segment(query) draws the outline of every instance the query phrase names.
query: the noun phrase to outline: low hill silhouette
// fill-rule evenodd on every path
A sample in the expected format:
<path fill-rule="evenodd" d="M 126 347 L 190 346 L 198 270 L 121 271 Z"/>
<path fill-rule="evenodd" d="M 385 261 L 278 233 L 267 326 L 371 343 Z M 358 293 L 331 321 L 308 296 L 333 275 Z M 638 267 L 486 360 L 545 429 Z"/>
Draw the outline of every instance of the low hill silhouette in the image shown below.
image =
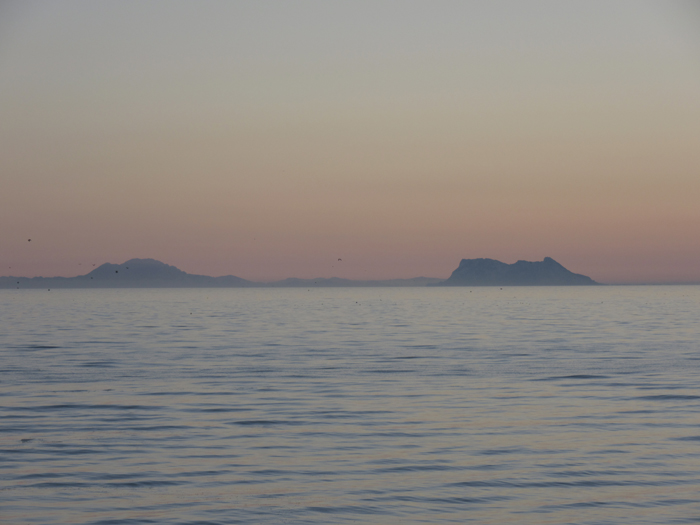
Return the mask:
<path fill-rule="evenodd" d="M 0 277 L 0 288 L 195 288 L 218 287 L 250 287 L 258 284 L 232 275 L 217 277 L 189 274 L 175 267 L 153 259 L 141 259 L 135 258 L 120 264 L 105 263 L 85 275 L 70 278 L 60 277 L 47 278 L 43 277 L 26 278 L 8 277 Z"/>
<path fill-rule="evenodd" d="M 366 281 L 360 281 L 338 278 L 301 279 L 291 278 L 279 281 L 263 283 L 255 282 L 231 275 L 218 277 L 190 274 L 172 266 L 154 259 L 131 259 L 121 264 L 104 263 L 85 275 L 70 278 L 62 277 L 36 277 L 32 278 L 18 277 L 0 277 L 0 288 L 33 288 L 37 289 L 88 288 L 222 288 L 245 287 L 345 287 L 380 286 L 424 286 L 437 283 L 442 279 L 421 277 L 410 279 L 401 279 Z"/>

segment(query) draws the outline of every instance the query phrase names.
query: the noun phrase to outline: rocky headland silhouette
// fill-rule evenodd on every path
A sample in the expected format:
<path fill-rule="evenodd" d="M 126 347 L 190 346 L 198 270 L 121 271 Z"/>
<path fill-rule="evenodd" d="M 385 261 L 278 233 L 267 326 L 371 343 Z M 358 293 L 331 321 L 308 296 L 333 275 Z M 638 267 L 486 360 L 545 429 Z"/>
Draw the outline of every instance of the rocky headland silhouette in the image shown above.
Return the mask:
<path fill-rule="evenodd" d="M 448 279 L 421 277 L 408 279 L 372 280 L 355 280 L 339 278 L 300 279 L 292 278 L 271 282 L 255 282 L 231 275 L 215 277 L 187 273 L 171 265 L 152 259 L 131 259 L 121 264 L 105 263 L 84 275 L 73 277 L 0 277 L 0 288 L 45 288 L 184 288 L 325 287 L 412 286 L 534 286 L 557 285 L 592 285 L 599 284 L 586 276 L 573 273 L 547 256 L 542 262 L 519 261 L 510 265 L 493 259 L 463 259 L 457 268 Z"/>
<path fill-rule="evenodd" d="M 594 285 L 599 284 L 587 276 L 573 273 L 550 257 L 546 257 L 541 261 L 535 262 L 520 260 L 512 264 L 508 264 L 492 259 L 483 258 L 475 259 L 463 259 L 448 279 L 437 284 L 441 286 L 553 286 Z"/>

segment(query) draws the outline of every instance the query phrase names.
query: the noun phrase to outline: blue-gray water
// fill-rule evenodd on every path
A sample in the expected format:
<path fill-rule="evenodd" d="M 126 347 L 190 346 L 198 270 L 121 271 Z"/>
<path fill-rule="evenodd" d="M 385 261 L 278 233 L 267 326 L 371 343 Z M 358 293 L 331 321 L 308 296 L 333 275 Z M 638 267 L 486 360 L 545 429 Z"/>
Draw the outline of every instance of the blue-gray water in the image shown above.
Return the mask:
<path fill-rule="evenodd" d="M 700 523 L 700 286 L 670 287 L 440 288 L 410 289 L 14 290 L 0 290 L 0 522 L 16 524 L 167 524 L 301 523 L 655 524 Z"/>

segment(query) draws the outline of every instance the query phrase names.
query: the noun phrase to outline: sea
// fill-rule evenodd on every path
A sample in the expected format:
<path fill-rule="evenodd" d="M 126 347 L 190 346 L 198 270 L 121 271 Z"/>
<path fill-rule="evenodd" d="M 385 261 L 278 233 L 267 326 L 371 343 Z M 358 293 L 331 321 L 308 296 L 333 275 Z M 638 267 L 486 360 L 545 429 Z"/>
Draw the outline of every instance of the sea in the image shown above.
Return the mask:
<path fill-rule="evenodd" d="M 0 290 L 0 523 L 17 524 L 380 524 L 455 523 L 540 525 L 687 524 L 700 522 L 700 286 L 597 286 L 589 287 L 452 287 L 414 288 Z"/>

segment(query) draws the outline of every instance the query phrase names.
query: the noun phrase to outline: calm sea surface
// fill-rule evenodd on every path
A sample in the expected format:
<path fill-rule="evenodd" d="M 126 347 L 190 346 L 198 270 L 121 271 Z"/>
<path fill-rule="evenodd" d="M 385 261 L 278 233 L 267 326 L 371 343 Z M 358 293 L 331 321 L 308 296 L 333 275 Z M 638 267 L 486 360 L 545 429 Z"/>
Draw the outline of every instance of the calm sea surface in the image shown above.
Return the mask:
<path fill-rule="evenodd" d="M 147 524 L 320 523 L 635 524 L 700 523 L 700 286 L 655 287 L 532 288 L 101 290 L 0 290 L 0 522 L 15 524 Z"/>

